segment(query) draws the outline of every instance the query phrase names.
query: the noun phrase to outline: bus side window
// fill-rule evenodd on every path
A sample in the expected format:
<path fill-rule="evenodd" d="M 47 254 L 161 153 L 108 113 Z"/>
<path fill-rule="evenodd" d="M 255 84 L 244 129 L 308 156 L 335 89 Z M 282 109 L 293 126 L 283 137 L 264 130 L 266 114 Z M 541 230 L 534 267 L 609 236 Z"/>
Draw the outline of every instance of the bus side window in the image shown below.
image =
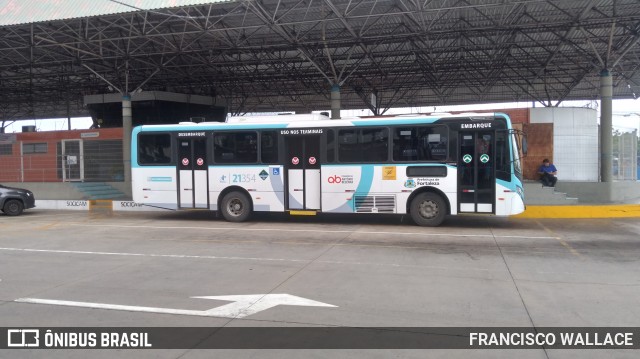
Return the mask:
<path fill-rule="evenodd" d="M 263 131 L 261 134 L 261 163 L 271 164 L 278 163 L 278 137 L 277 132 L 273 131 Z"/>
<path fill-rule="evenodd" d="M 447 159 L 448 145 L 447 128 L 444 126 L 427 126 L 429 127 L 422 127 L 420 136 L 421 140 L 421 156 L 420 160 L 439 161 L 444 161 Z"/>
<path fill-rule="evenodd" d="M 227 133 L 214 133 L 213 139 L 214 147 L 214 161 L 217 163 L 227 163 L 232 162 L 235 157 L 233 153 L 234 149 L 227 147 L 229 146 L 228 135 Z"/>
<path fill-rule="evenodd" d="M 340 162 L 368 162 L 387 161 L 388 157 L 388 128 L 364 128 L 362 129 L 347 129 L 339 131 L 338 140 L 338 158 Z"/>
<path fill-rule="evenodd" d="M 416 128 L 396 128 L 395 131 L 393 141 L 393 161 L 413 161 L 418 158 L 418 154 L 416 132 Z"/>
<path fill-rule="evenodd" d="M 326 140 L 326 150 L 327 156 L 326 160 L 329 164 L 335 162 L 335 131 L 331 129 L 327 131 Z"/>
<path fill-rule="evenodd" d="M 367 131 L 363 130 L 363 139 L 369 140 L 367 142 L 363 141 L 367 150 L 363 154 L 361 161 L 365 162 L 372 161 L 388 161 L 388 128 L 375 128 Z"/>
<path fill-rule="evenodd" d="M 360 154 L 358 153 L 359 149 L 357 134 L 357 130 L 353 129 L 346 130 L 340 130 L 338 133 L 338 158 L 340 162 L 357 162 Z"/>
<path fill-rule="evenodd" d="M 219 132 L 214 134 L 214 161 L 217 163 L 257 163 L 257 136 L 256 132 L 244 131 L 246 132 Z"/>
<path fill-rule="evenodd" d="M 138 163 L 142 165 L 166 164 L 171 162 L 171 139 L 169 134 L 140 134 L 138 144 Z"/>
<path fill-rule="evenodd" d="M 255 133 L 244 133 L 236 135 L 237 150 L 238 158 L 239 162 L 244 163 L 253 163 L 257 162 L 257 137 Z"/>
<path fill-rule="evenodd" d="M 402 127 L 396 128 L 393 139 L 393 161 L 445 161 L 448 154 L 448 139 L 447 135 L 448 129 L 444 126 L 439 125 L 433 126 Z"/>
<path fill-rule="evenodd" d="M 138 157 L 138 162 L 141 164 L 148 164 L 153 163 L 153 158 L 150 153 L 149 148 L 148 146 L 139 146 Z"/>
<path fill-rule="evenodd" d="M 430 128 L 430 133 L 426 137 L 428 145 L 431 160 L 444 161 L 448 158 L 448 128 L 445 126 L 435 126 Z"/>

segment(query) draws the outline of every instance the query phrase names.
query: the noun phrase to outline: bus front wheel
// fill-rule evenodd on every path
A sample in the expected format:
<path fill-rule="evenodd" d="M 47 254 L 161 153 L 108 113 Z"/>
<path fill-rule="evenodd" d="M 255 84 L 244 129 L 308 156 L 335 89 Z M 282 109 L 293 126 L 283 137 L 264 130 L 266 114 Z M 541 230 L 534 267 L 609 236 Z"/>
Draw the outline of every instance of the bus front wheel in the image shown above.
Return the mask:
<path fill-rule="evenodd" d="M 446 214 L 446 205 L 441 196 L 433 193 L 421 193 L 412 200 L 410 208 L 410 214 L 415 223 L 421 226 L 439 226 L 443 221 Z"/>
<path fill-rule="evenodd" d="M 228 221 L 235 222 L 242 222 L 247 220 L 251 214 L 251 204 L 249 199 L 247 195 L 243 193 L 234 191 L 229 193 L 224 196 L 221 202 L 221 208 L 223 217 Z"/>

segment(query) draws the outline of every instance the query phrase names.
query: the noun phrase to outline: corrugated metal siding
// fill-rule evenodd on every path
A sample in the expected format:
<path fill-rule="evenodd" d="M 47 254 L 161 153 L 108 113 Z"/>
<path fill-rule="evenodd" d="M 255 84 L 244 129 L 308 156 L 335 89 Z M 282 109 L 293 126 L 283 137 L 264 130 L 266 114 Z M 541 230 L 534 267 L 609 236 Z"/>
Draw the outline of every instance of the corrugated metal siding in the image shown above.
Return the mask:
<path fill-rule="evenodd" d="M 184 6 L 224 2 L 229 2 L 233 0 L 118 0 L 114 1 L 110 0 L 0 0 L 0 26 L 4 26 L 74 18 L 89 17 L 146 10 L 151 10 Z"/>

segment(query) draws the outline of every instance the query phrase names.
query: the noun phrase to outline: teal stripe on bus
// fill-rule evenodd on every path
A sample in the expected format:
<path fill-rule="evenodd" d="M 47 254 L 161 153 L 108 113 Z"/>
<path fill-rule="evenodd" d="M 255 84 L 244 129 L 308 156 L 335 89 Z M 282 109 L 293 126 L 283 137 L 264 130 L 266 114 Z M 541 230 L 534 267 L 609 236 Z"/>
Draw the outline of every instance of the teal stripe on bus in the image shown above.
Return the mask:
<path fill-rule="evenodd" d="M 196 132 L 218 130 L 248 130 L 271 129 L 282 129 L 286 128 L 288 124 L 279 123 L 249 124 L 230 124 L 220 123 L 220 125 L 213 124 L 211 125 L 147 125 L 139 127 L 139 132 L 145 133 L 148 132 Z"/>
<path fill-rule="evenodd" d="M 362 196 L 367 196 L 370 192 L 373 181 L 375 165 L 362 165 L 361 171 L 360 180 L 354 194 L 351 199 L 349 204 L 355 213 L 355 195 Z"/>
<path fill-rule="evenodd" d="M 173 178 L 171 177 L 148 177 L 148 181 L 153 182 L 172 182 L 173 180 Z"/>
<path fill-rule="evenodd" d="M 409 125 L 430 124 L 440 119 L 440 117 L 424 117 L 420 118 L 391 118 L 388 120 L 357 120 L 352 122 L 354 126 L 377 126 L 400 125 Z"/>
<path fill-rule="evenodd" d="M 516 177 L 512 175 L 512 182 L 509 182 L 502 180 L 496 178 L 496 183 L 500 185 L 505 187 L 513 192 L 516 192 L 516 183 L 513 181 L 518 179 Z"/>

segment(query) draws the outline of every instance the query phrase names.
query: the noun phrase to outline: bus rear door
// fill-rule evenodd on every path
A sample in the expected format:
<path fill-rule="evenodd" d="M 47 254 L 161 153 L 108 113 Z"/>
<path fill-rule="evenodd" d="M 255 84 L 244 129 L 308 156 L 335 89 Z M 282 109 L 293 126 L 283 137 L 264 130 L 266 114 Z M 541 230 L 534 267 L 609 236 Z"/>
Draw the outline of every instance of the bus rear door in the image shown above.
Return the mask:
<path fill-rule="evenodd" d="M 290 210 L 320 210 L 321 195 L 320 188 L 320 135 L 290 135 L 285 137 L 286 156 L 285 172 L 286 170 L 287 192 L 287 208 Z"/>
<path fill-rule="evenodd" d="M 495 149 L 495 137 L 493 132 L 471 131 L 460 130 L 459 134 L 458 183 L 458 211 L 461 213 L 495 213 Z"/>
<path fill-rule="evenodd" d="M 178 198 L 179 208 L 208 208 L 208 173 L 206 143 L 206 138 L 178 138 Z"/>

